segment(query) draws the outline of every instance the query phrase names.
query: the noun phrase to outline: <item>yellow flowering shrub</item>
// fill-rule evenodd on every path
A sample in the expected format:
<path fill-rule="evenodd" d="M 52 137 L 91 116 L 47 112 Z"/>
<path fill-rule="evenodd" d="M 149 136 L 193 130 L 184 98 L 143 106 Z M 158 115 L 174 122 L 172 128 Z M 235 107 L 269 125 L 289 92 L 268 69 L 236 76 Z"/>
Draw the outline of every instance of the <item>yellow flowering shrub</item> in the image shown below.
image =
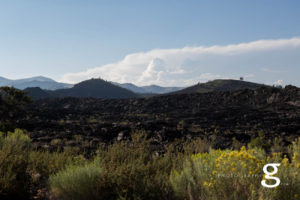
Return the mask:
<path fill-rule="evenodd" d="M 247 149 L 243 146 L 240 151 L 220 150 L 214 150 L 209 153 L 199 154 L 192 155 L 190 159 L 186 161 L 184 169 L 181 172 L 173 171 L 170 179 L 174 189 L 177 193 L 177 194 L 183 198 L 198 199 L 248 199 L 252 196 L 254 200 L 257 196 L 257 191 L 260 186 L 260 182 L 262 175 L 262 168 L 264 164 L 264 160 L 263 151 L 256 149 L 245 150 Z"/>
<path fill-rule="evenodd" d="M 262 199 L 266 200 L 281 199 L 300 199 L 300 164 L 299 160 L 300 150 L 300 138 L 292 144 L 292 157 L 290 160 L 288 156 L 283 156 L 282 153 L 276 153 L 266 156 L 263 150 L 257 149 L 247 149 L 243 147 L 239 150 L 213 150 L 207 153 L 196 154 L 187 159 L 181 171 L 172 171 L 170 178 L 171 183 L 176 194 L 181 199 L 187 199 L 200 200 L 204 199 L 221 200 L 225 199 L 242 200 L 251 200 Z M 273 176 L 280 178 L 281 184 L 275 188 L 266 188 L 261 185 L 261 180 L 266 179 L 262 167 L 268 163 L 279 163 L 278 172 Z M 267 184 L 271 184 L 273 180 L 267 180 Z"/>
<path fill-rule="evenodd" d="M 280 166 L 278 168 L 278 172 L 275 176 L 280 178 L 280 185 L 274 189 L 270 189 L 261 187 L 259 192 L 259 196 L 263 199 L 269 200 L 278 199 L 296 199 L 300 200 L 300 138 L 292 143 L 290 155 L 290 159 L 285 155 L 282 159 L 282 156 L 276 155 L 267 158 L 267 163 L 280 163 Z"/>

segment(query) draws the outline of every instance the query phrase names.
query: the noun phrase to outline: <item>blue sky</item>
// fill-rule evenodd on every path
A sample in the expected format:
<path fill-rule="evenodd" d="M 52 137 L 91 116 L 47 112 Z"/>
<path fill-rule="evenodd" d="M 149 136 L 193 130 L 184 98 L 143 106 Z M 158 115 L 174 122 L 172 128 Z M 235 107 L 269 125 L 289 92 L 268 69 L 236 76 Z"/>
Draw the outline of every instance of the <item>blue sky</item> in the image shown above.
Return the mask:
<path fill-rule="evenodd" d="M 218 0 L 202 1 L 198 0 L 176 1 L 167 0 L 161 1 L 138 1 L 122 0 L 118 1 L 66 0 L 9 0 L 4 1 L 0 0 L 0 76 L 11 78 L 20 78 L 41 75 L 68 82 L 77 82 L 94 76 L 121 82 L 132 82 L 141 85 L 154 83 L 164 85 L 185 85 L 216 78 L 234 78 L 240 76 L 244 76 L 253 81 L 268 83 L 278 83 L 300 85 L 298 78 L 300 74 L 300 48 L 297 43 L 300 36 L 300 1 L 294 0 L 253 0 L 249 1 L 227 0 Z M 272 47 L 256 53 L 261 47 L 257 46 L 249 52 L 232 55 L 224 54 L 215 56 L 215 51 L 208 54 L 199 52 L 199 47 L 208 48 L 217 45 L 225 49 L 229 46 L 244 43 L 251 46 L 252 42 L 264 40 Z M 174 49 L 181 50 L 187 47 L 198 48 L 197 55 L 191 55 L 191 52 L 180 51 L 178 55 L 169 56 L 165 51 Z M 144 58 L 138 63 L 134 61 L 127 62 L 126 58 L 131 57 L 137 58 L 132 55 Z M 282 40 L 285 44 L 273 47 L 273 43 Z M 153 51 L 161 49 L 164 55 L 158 53 Z M 175 62 L 178 56 L 183 58 Z"/>

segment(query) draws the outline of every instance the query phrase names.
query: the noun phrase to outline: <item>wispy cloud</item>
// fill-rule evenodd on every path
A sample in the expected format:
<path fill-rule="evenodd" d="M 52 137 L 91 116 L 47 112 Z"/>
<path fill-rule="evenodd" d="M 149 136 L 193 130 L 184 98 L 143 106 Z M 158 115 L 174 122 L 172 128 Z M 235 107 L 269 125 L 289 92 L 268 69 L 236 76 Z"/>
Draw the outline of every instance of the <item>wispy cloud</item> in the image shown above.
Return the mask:
<path fill-rule="evenodd" d="M 267 68 L 261 68 L 261 71 L 272 73 L 282 73 L 287 71 L 284 70 L 279 70 Z"/>
<path fill-rule="evenodd" d="M 127 55 L 124 59 L 118 62 L 97 67 L 81 72 L 70 73 L 63 75 L 61 81 L 65 82 L 74 83 L 91 78 L 100 77 L 106 80 L 120 82 L 131 82 L 140 85 L 156 84 L 168 86 L 173 85 L 184 86 L 218 78 L 237 78 L 246 73 L 245 77 L 254 79 L 256 73 L 266 73 L 279 72 L 283 66 L 286 59 L 293 59 L 295 60 L 290 67 L 300 66 L 299 59 L 287 57 L 287 52 L 300 52 L 300 38 L 293 38 L 289 39 L 269 40 L 261 40 L 247 43 L 235 44 L 223 46 L 213 46 L 207 47 L 203 46 L 195 47 L 187 47 L 175 49 L 156 49 L 146 52 L 141 52 Z M 274 66 L 274 69 L 265 66 Z"/>

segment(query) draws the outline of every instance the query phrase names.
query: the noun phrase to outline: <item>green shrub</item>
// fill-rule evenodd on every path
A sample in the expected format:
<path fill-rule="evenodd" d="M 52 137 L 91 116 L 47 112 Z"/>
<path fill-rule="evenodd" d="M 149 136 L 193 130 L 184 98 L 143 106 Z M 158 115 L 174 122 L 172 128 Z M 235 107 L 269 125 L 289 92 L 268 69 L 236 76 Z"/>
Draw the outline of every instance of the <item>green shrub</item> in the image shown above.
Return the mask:
<path fill-rule="evenodd" d="M 165 154 L 165 156 L 159 155 L 151 149 L 151 140 L 146 139 L 146 135 L 143 131 L 132 134 L 132 141 L 129 143 L 125 141 L 116 143 L 109 147 L 100 149 L 98 153 L 98 157 L 103 165 L 103 174 L 98 180 L 99 191 L 101 191 L 101 199 L 174 199 L 173 192 L 170 184 L 168 178 L 174 162 L 176 162 L 174 154 L 170 153 Z"/>
<path fill-rule="evenodd" d="M 271 148 L 270 148 L 272 152 L 276 153 L 277 152 L 286 152 L 286 149 L 282 138 L 277 138 L 277 137 L 273 139 Z"/>
<path fill-rule="evenodd" d="M 71 165 L 66 169 L 61 171 L 50 177 L 49 181 L 52 193 L 56 198 L 80 200 L 87 199 L 91 200 L 95 199 L 99 199 L 97 191 L 97 180 L 102 173 L 102 169 L 97 162 L 93 162 L 95 163 L 86 164 L 82 166 L 78 165 Z"/>
<path fill-rule="evenodd" d="M 16 129 L 15 132 L 9 132 L 5 134 L 0 132 L 0 199 L 12 199 L 16 198 L 18 199 L 27 198 L 38 189 L 45 187 L 49 176 L 65 168 L 66 165 L 73 164 L 80 164 L 84 162 L 84 158 L 73 154 L 69 152 L 62 152 L 64 153 L 55 152 L 51 153 L 47 151 L 32 151 L 30 138 L 20 130 Z"/>
<path fill-rule="evenodd" d="M 27 170 L 32 178 L 33 183 L 38 183 L 41 177 L 41 179 L 48 179 L 49 176 L 65 168 L 67 165 L 84 162 L 84 159 L 81 157 L 75 157 L 65 152 L 60 153 L 60 152 L 38 151 L 31 151 L 29 155 L 28 168 L 28 170 Z"/>
<path fill-rule="evenodd" d="M 64 170 L 67 166 L 74 165 L 72 166 L 81 165 L 86 162 L 86 159 L 82 156 L 75 153 L 71 151 L 60 152 L 38 151 L 31 151 L 29 157 L 27 172 L 30 177 L 30 186 L 31 197 L 37 195 L 41 197 L 45 197 L 47 193 L 40 193 L 46 188 L 48 188 L 48 182 L 49 176 L 53 175 L 58 172 Z"/>
<path fill-rule="evenodd" d="M 174 199 L 173 191 L 169 181 L 170 172 L 177 159 L 175 154 L 168 152 L 163 156 L 157 154 L 151 147 L 151 141 L 146 139 L 146 135 L 142 132 L 132 135 L 132 142 L 127 141 L 117 142 L 112 145 L 100 148 L 94 161 L 83 166 L 74 165 L 50 177 L 50 187 L 54 196 L 64 199 Z"/>
<path fill-rule="evenodd" d="M 199 138 L 194 138 L 193 140 L 184 143 L 183 149 L 186 154 L 191 154 L 200 153 L 209 152 L 209 151 L 212 147 L 212 142 L 207 139 L 206 137 L 203 139 Z"/>
<path fill-rule="evenodd" d="M 50 143 L 51 146 L 58 146 L 58 147 L 62 146 L 63 142 L 61 139 L 52 139 Z"/>
<path fill-rule="evenodd" d="M 293 162 L 298 163 L 300 163 L 300 137 L 298 138 L 293 142 L 292 143 L 291 147 L 290 148 L 290 153 L 291 153 L 293 158 Z M 300 166 L 299 167 L 300 169 Z"/>
<path fill-rule="evenodd" d="M 234 150 L 238 150 L 243 146 L 245 145 L 234 137 L 232 139 L 232 149 Z"/>
<path fill-rule="evenodd" d="M 27 189 L 29 181 L 29 177 L 27 175 L 26 171 L 28 163 L 28 157 L 29 155 L 31 142 L 29 137 L 23 134 L 21 130 L 17 130 L 13 133 L 9 132 L 5 138 L 3 133 L 0 134 L 0 198 L 15 198 L 26 197 L 28 193 L 27 194 Z"/>
<path fill-rule="evenodd" d="M 265 136 L 264 132 L 261 130 L 259 131 L 258 132 L 258 136 L 254 138 L 251 139 L 250 143 L 248 143 L 248 147 L 251 148 L 261 148 L 265 150 L 266 151 L 268 151 L 271 147 L 271 141 L 266 139 Z"/>

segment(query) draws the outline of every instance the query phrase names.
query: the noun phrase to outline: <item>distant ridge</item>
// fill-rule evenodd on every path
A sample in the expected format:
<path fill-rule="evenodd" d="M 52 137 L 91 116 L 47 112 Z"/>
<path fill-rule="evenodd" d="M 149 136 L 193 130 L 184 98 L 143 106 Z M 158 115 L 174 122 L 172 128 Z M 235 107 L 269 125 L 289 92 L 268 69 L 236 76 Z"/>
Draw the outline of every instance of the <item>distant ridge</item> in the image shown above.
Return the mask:
<path fill-rule="evenodd" d="M 138 93 L 143 94 L 148 92 L 143 88 L 135 85 L 131 83 L 122 83 L 112 82 L 113 84 L 121 87 L 127 89 L 136 93 Z"/>
<path fill-rule="evenodd" d="M 3 86 L 11 86 L 19 89 L 23 89 L 33 87 L 38 87 L 42 89 L 51 90 L 61 89 L 64 88 L 68 88 L 72 87 L 72 84 L 63 83 L 57 82 L 49 78 L 41 76 L 36 76 L 38 77 L 34 77 L 22 79 L 13 80 L 2 77 L 0 77 L 0 87 Z"/>
<path fill-rule="evenodd" d="M 143 89 L 148 93 L 153 93 L 162 94 L 174 92 L 180 90 L 184 88 L 182 87 L 163 87 L 155 85 L 151 85 L 147 86 L 142 86 Z"/>
<path fill-rule="evenodd" d="M 217 79 L 217 80 L 206 82 L 208 83 L 199 83 L 190 87 L 171 93 L 174 94 L 179 94 L 198 93 L 202 93 L 218 91 L 232 91 L 242 89 L 253 89 L 253 90 L 264 86 L 266 88 L 266 85 L 251 82 L 245 81 L 236 80 L 228 79 Z M 267 86 L 268 88 L 269 87 L 271 86 Z"/>
<path fill-rule="evenodd" d="M 145 94 L 163 94 L 177 91 L 183 89 L 183 87 L 164 87 L 156 85 L 141 86 L 137 86 L 131 83 L 121 83 L 111 82 L 114 84 L 132 91 L 136 93 Z"/>

